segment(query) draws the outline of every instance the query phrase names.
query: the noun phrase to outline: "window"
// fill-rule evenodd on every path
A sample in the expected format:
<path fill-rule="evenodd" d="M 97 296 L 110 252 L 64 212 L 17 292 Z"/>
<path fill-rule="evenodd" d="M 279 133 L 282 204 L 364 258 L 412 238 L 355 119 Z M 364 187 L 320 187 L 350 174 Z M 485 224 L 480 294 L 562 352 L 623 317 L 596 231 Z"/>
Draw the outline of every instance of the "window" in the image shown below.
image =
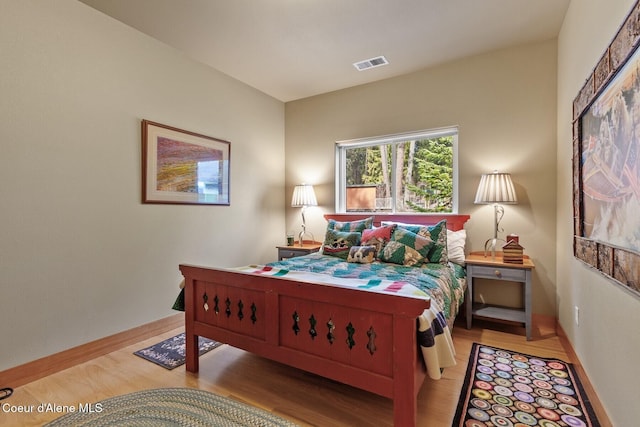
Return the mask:
<path fill-rule="evenodd" d="M 418 212 L 436 212 L 457 213 L 457 128 L 453 127 L 380 137 L 336 142 L 336 212 L 393 212 L 397 213 Z"/>

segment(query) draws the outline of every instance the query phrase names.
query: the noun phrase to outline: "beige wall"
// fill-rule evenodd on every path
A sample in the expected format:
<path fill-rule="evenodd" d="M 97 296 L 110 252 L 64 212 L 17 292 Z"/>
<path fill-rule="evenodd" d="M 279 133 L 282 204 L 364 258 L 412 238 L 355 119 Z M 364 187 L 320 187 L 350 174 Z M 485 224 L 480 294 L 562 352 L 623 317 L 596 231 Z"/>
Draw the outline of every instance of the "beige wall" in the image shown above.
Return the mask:
<path fill-rule="evenodd" d="M 518 233 L 526 253 L 531 256 L 536 264 L 534 275 L 534 313 L 556 316 L 555 261 L 556 207 L 555 183 L 556 177 L 556 40 L 480 55 L 405 76 L 287 103 L 286 108 L 286 200 L 290 200 L 294 185 L 303 181 L 315 185 L 320 207 L 309 211 L 306 219 L 316 238 L 323 238 L 325 223 L 321 214 L 334 211 L 334 141 L 457 125 L 459 129 L 459 172 L 460 187 L 459 212 L 473 216 L 466 226 L 469 235 L 468 246 L 470 250 L 483 250 L 484 241 L 493 234 L 493 207 L 473 204 L 480 175 L 495 169 L 512 173 L 520 204 L 505 206 L 505 216 L 502 224 L 506 233 Z M 479 293 L 492 301 L 515 305 L 519 304 L 519 286 L 499 287 L 499 295 L 487 286 L 481 287 Z M 287 208 L 287 229 L 297 231 L 301 222 L 299 209 Z"/>
<path fill-rule="evenodd" d="M 0 7 L 0 285 L 0 371 L 13 366 L 170 315 L 180 279 L 178 263 L 230 266 L 275 260 L 275 245 L 284 237 L 284 104 L 190 59 L 176 51 L 74 0 L 2 0 Z M 140 203 L 141 169 L 140 120 L 144 118 L 231 141 L 231 207 L 145 205 Z"/>
<path fill-rule="evenodd" d="M 637 396 L 638 379 L 640 375 L 640 366 L 637 361 L 640 350 L 640 298 L 631 294 L 575 259 L 572 254 L 572 239 L 573 215 L 572 202 L 571 139 L 572 102 L 632 7 L 634 0 L 583 0 L 571 2 L 559 39 L 558 56 L 558 201 L 557 230 L 558 238 L 557 274 L 559 319 L 598 393 L 614 425 L 619 426 L 637 425 L 639 410 L 631 396 Z M 573 315 L 575 306 L 579 306 L 580 314 L 579 326 L 575 323 Z"/>

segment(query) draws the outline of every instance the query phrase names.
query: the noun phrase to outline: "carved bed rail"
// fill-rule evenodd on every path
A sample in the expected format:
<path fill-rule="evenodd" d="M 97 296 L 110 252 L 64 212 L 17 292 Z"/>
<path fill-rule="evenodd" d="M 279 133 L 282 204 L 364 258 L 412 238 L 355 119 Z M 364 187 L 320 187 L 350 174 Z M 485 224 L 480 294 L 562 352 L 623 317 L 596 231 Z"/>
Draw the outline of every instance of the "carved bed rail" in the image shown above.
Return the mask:
<path fill-rule="evenodd" d="M 204 336 L 279 362 L 366 390 L 394 400 L 394 425 L 415 425 L 417 408 L 416 396 L 425 377 L 424 364 L 418 350 L 417 335 L 417 317 L 430 306 L 430 300 L 381 293 L 323 284 L 317 284 L 230 270 L 181 265 L 180 269 L 185 278 L 186 360 L 186 371 L 197 372 L 199 368 L 197 345 L 198 336 Z"/>

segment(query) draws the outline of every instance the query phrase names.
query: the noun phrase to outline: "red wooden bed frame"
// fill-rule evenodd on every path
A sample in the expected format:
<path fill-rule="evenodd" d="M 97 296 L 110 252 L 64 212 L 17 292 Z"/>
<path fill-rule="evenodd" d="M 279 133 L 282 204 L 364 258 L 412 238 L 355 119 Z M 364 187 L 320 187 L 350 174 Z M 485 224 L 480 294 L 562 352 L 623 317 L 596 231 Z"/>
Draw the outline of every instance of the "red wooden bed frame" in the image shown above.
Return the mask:
<path fill-rule="evenodd" d="M 199 368 L 198 337 L 203 336 L 247 351 L 266 358 L 393 399 L 394 426 L 415 426 L 417 419 L 417 395 L 426 376 L 426 371 L 417 340 L 417 317 L 430 306 L 430 301 L 414 297 L 393 295 L 323 284 L 314 284 L 270 276 L 263 276 L 225 269 L 179 265 L 185 280 L 186 371 L 197 372 Z M 396 215 L 374 215 L 374 224 L 379 225 L 381 221 L 390 221 L 430 225 L 446 218 L 449 230 L 461 230 L 470 215 L 442 214 L 416 214 Z M 332 214 L 324 217 L 341 221 L 352 221 L 373 216 L 365 214 Z"/>

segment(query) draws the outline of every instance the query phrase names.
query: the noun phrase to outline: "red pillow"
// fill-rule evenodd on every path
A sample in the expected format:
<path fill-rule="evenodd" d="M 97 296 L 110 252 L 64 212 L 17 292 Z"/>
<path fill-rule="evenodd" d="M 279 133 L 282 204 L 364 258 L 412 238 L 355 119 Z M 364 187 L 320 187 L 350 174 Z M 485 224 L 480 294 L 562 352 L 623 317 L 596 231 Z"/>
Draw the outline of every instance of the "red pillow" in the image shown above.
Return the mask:
<path fill-rule="evenodd" d="M 384 246 L 391 238 L 391 236 L 396 227 L 396 223 L 379 227 L 368 229 L 363 230 L 362 235 L 361 241 L 361 245 L 366 246 L 376 246 L 376 254 L 379 255 L 382 250 Z"/>

